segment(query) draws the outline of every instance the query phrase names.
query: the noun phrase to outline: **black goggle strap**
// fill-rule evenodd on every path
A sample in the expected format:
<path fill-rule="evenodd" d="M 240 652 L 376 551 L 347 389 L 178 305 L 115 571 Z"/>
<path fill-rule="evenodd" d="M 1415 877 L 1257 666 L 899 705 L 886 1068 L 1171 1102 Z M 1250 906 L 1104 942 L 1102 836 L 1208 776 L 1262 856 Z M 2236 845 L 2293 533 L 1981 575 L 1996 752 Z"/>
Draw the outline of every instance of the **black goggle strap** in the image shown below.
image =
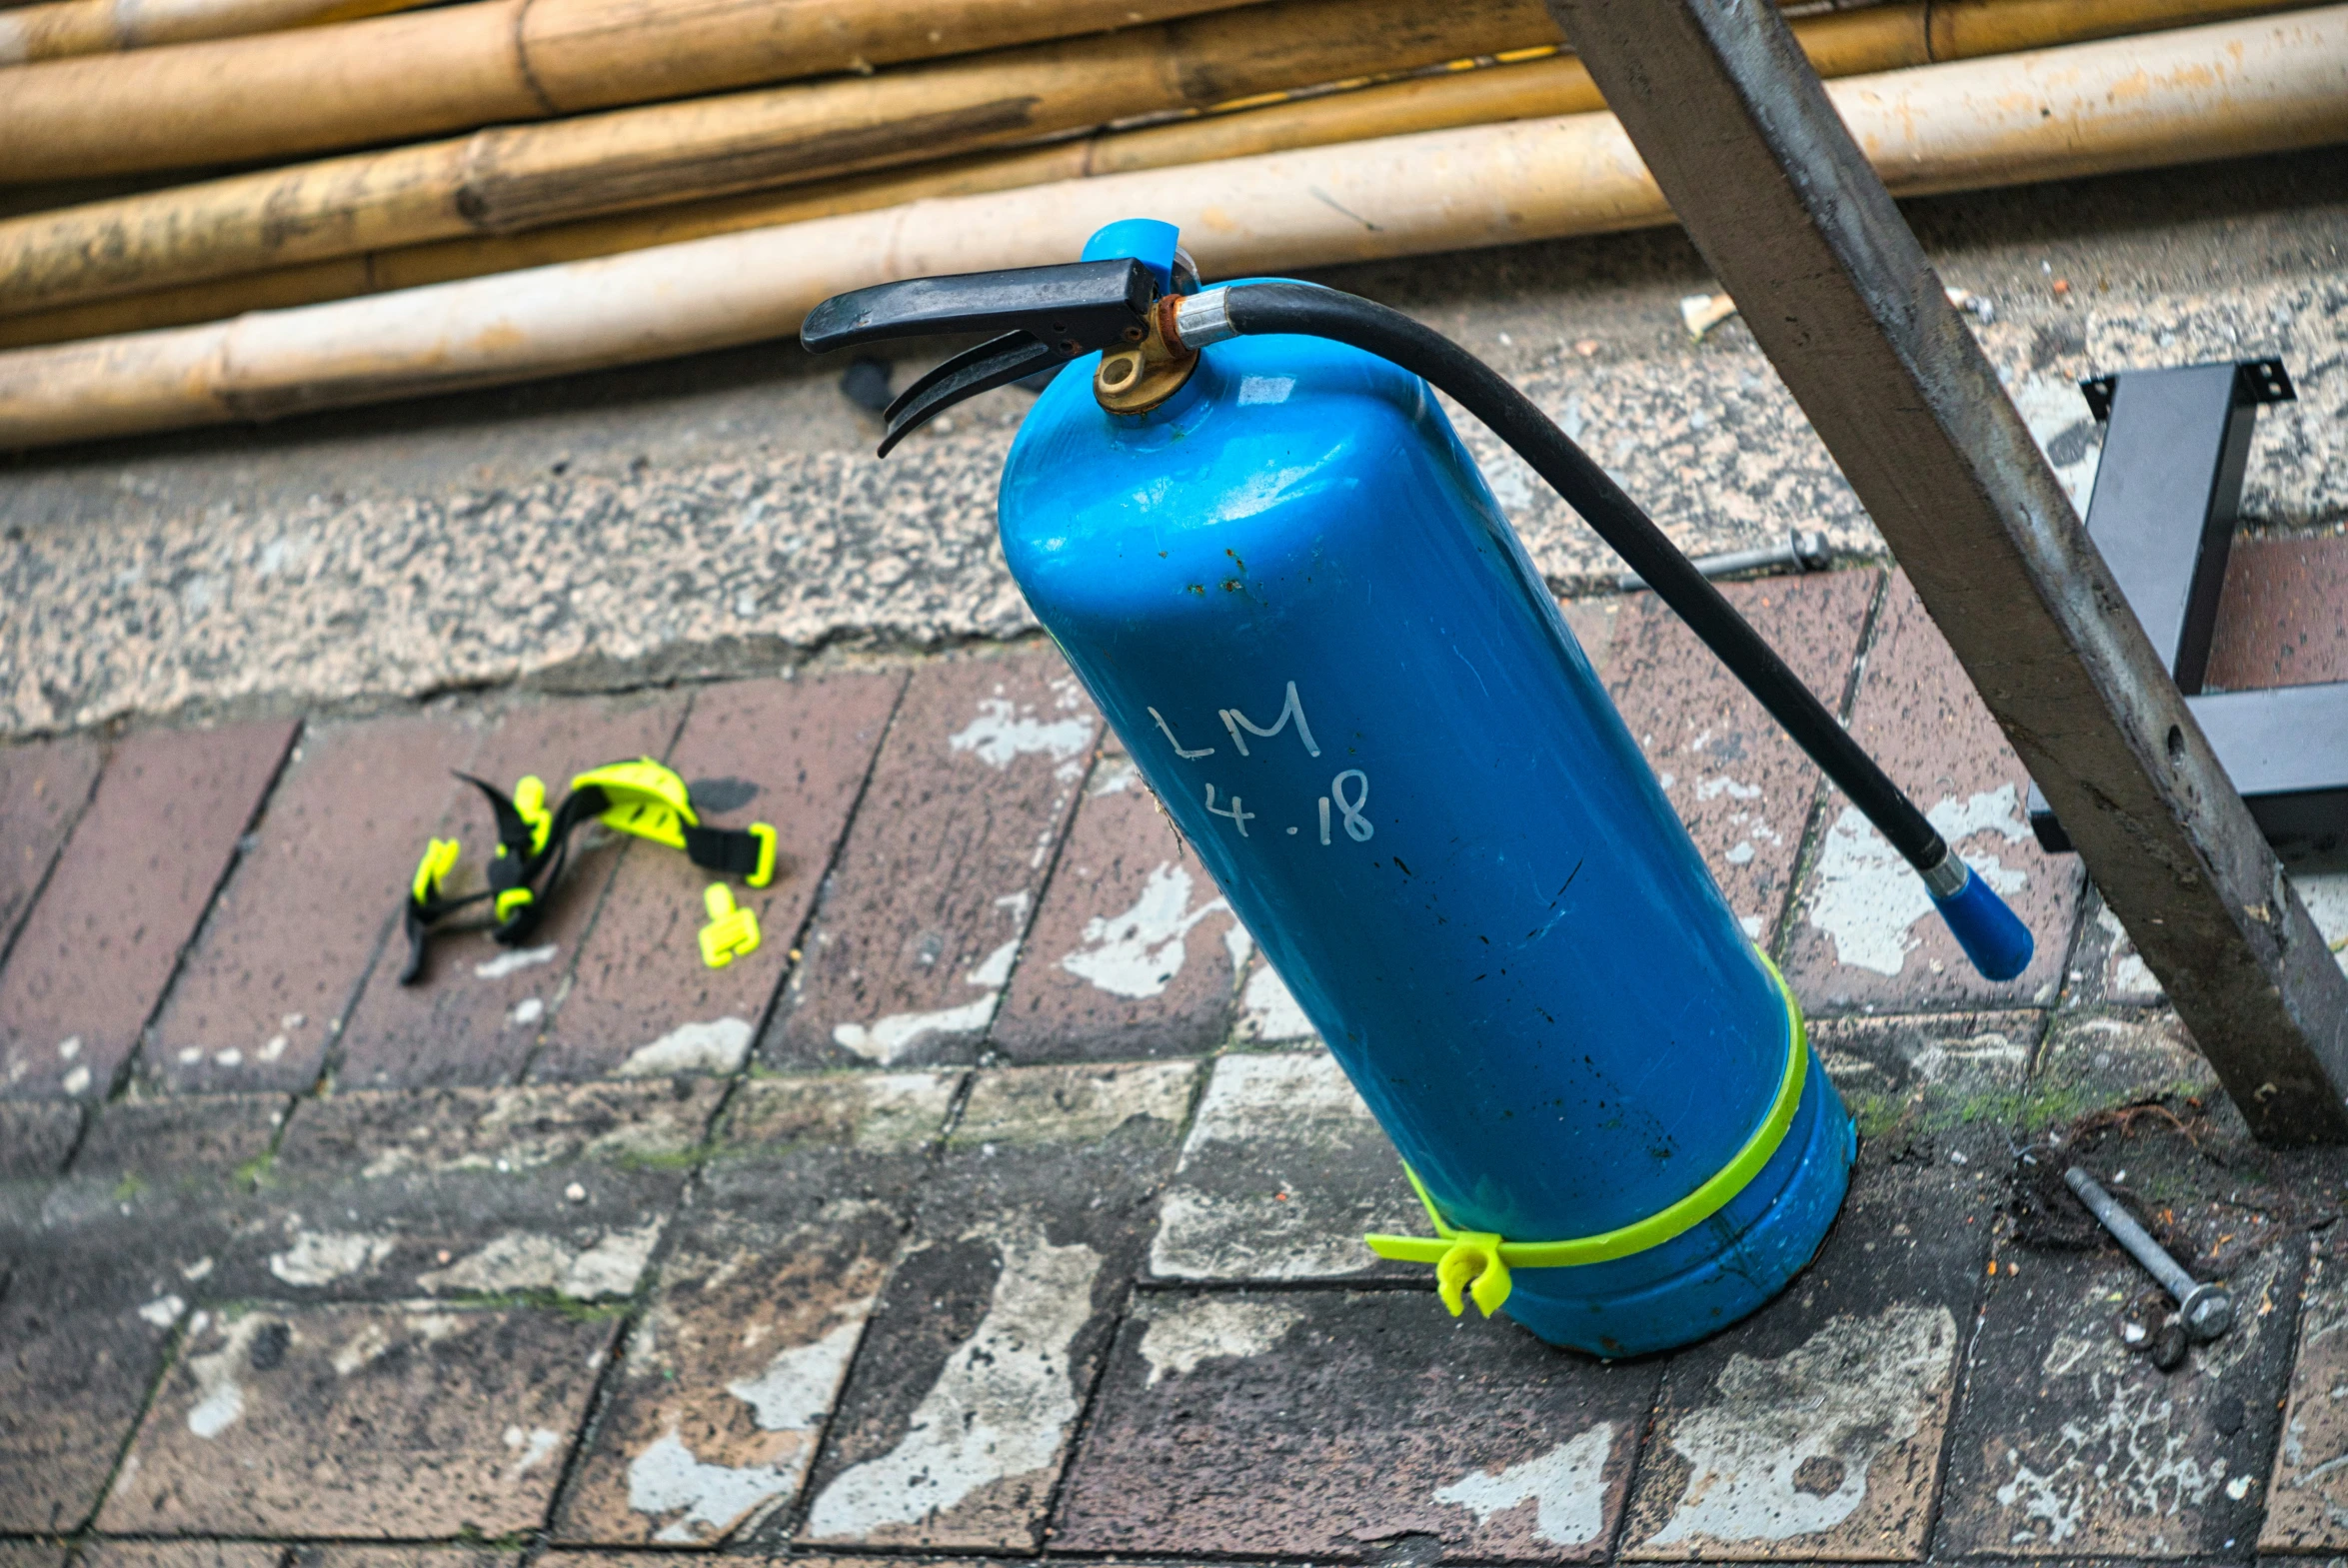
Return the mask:
<path fill-rule="evenodd" d="M 413 984 L 422 973 L 430 927 L 449 915 L 492 896 L 486 892 L 451 898 L 441 891 L 462 850 L 459 839 L 430 839 L 412 880 L 408 897 L 403 903 L 403 926 L 409 953 L 398 976 L 399 984 Z"/>
<path fill-rule="evenodd" d="M 754 823 L 741 829 L 687 825 L 682 828 L 686 852 L 694 865 L 725 874 L 739 875 L 751 887 L 764 887 L 772 881 L 775 865 L 777 838 L 776 830 L 767 823 Z"/>
<path fill-rule="evenodd" d="M 481 779 L 460 773 L 456 777 L 472 784 L 490 801 L 499 841 L 487 868 L 488 890 L 459 897 L 448 897 L 442 890 L 462 851 L 459 839 L 432 839 L 420 861 L 402 910 L 409 951 L 398 982 L 413 985 L 422 973 L 431 928 L 453 914 L 485 901 L 493 905 L 495 939 L 510 945 L 527 938 L 543 912 L 538 890 L 560 876 L 568 831 L 557 832 L 559 814 L 545 810 L 543 782 L 525 777 L 512 797 Z M 553 877 L 541 876 L 551 864 Z"/>
<path fill-rule="evenodd" d="M 552 848 L 559 848 L 551 830 L 551 818 L 545 809 L 543 783 L 534 777 L 523 779 L 512 797 L 478 777 L 460 774 L 459 778 L 474 785 L 491 805 L 497 828 L 497 846 L 486 870 L 495 921 L 494 932 L 499 941 L 512 944 L 536 924 L 538 878 Z"/>

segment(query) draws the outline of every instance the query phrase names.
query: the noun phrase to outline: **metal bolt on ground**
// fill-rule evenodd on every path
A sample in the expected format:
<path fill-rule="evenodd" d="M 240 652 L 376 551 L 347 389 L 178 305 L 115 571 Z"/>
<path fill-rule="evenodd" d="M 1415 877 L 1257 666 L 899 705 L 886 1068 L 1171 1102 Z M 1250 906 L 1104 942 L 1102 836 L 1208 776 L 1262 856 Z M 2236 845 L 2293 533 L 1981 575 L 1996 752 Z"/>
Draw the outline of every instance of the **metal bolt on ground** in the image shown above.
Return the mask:
<path fill-rule="evenodd" d="M 2064 1171 L 2064 1180 L 2094 1216 L 2178 1303 L 2179 1317 L 2188 1336 L 2204 1343 L 2223 1335 L 2233 1323 L 2234 1310 L 2230 1295 L 2221 1284 L 2198 1282 L 2151 1237 L 2084 1168 L 2075 1165 Z"/>

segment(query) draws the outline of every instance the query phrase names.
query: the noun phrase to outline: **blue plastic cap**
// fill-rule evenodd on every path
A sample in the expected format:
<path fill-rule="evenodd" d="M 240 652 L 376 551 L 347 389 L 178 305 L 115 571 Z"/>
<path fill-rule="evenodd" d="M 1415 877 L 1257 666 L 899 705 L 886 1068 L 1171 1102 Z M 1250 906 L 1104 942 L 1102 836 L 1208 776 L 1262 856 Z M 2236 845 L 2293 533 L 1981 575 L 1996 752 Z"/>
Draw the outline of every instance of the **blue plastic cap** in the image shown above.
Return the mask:
<path fill-rule="evenodd" d="M 1151 270 L 1162 294 L 1174 293 L 1174 270 L 1180 232 L 1174 225 L 1158 220 L 1137 218 L 1114 222 L 1097 231 L 1086 243 L 1080 260 L 1088 262 L 1126 258 L 1140 260 Z"/>
<path fill-rule="evenodd" d="M 1964 883 L 1950 895 L 1931 894 L 1936 907 L 1971 962 L 1982 975 L 1995 981 L 2009 980 L 2020 974 L 2029 964 L 2035 949 L 2031 932 L 1983 878 L 1967 869 Z"/>

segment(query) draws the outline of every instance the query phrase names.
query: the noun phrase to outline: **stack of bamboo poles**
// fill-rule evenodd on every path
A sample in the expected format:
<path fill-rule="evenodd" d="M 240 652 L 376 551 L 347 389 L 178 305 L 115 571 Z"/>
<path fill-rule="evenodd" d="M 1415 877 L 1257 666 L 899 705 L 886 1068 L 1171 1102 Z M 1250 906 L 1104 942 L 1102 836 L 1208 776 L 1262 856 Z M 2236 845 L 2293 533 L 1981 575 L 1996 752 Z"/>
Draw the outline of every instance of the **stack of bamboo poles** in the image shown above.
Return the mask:
<path fill-rule="evenodd" d="M 0 68 L 0 182 L 108 179 L 261 159 L 271 166 L 0 218 L 0 447 L 287 413 L 645 360 L 782 335 L 823 295 L 896 276 L 1065 260 L 1101 220 L 1144 213 L 1178 221 L 1209 274 L 1280 269 L 1668 223 L 1667 207 L 1536 0 L 479 0 L 442 9 Z M 1797 19 L 1794 31 L 1894 191 L 1920 194 L 2348 141 L 2348 5 L 2305 11 L 2263 0 L 1910 0 Z M 252 16 L 264 0 L 174 0 Z"/>
<path fill-rule="evenodd" d="M 0 65 L 245 35 L 385 14 L 413 8 L 430 0 L 52 0 L 0 12 Z"/>

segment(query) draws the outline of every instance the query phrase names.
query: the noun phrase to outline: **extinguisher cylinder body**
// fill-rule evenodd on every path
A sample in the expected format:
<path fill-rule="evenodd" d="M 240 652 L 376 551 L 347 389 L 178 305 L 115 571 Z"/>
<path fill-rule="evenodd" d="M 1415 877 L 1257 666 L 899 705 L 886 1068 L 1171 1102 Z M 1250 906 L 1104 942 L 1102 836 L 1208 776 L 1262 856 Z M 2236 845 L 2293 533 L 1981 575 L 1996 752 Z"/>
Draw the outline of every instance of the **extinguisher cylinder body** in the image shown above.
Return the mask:
<path fill-rule="evenodd" d="M 1157 794 L 1451 1226 L 1520 1242 L 1567 1240 L 1637 1224 L 1681 1201 L 1736 1158 L 1776 1102 L 1799 1028 L 1782 987 L 1719 891 L 1553 600 L 1439 406 L 1419 379 L 1363 352 L 1315 338 L 1272 336 L 1210 344 L 1182 390 L 1148 414 L 1112 416 L 1096 403 L 1089 357 L 1051 383 L 1021 429 L 1001 485 L 1002 537 L 1012 572 Z M 1850 1120 L 1813 1057 L 1786 1135 L 1758 1173 L 1708 1219 L 1630 1255 L 1580 1266 L 1519 1268 L 1504 1310 L 1545 1340 L 1609 1357 L 1690 1343 L 1760 1306 L 1811 1258 L 1841 1202 L 1854 1143 Z"/>

